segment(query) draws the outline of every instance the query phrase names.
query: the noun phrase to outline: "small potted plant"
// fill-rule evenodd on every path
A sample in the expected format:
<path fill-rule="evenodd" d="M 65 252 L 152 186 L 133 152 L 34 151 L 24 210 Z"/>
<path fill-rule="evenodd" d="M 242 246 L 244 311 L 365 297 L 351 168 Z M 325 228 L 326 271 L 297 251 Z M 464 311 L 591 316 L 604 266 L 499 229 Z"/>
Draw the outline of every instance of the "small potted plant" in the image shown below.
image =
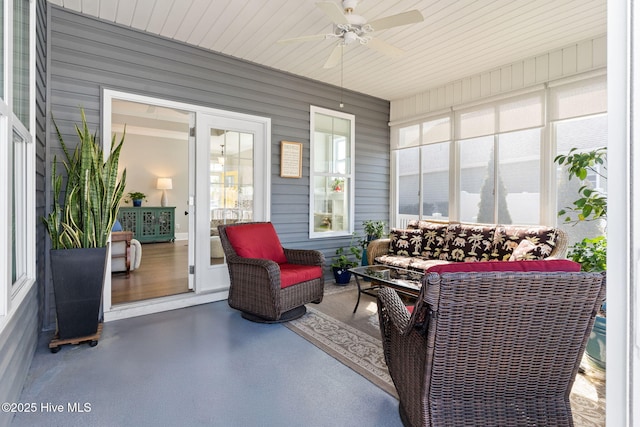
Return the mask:
<path fill-rule="evenodd" d="M 331 184 L 331 190 L 335 192 L 342 192 L 344 188 L 344 179 L 340 178 L 334 178 Z"/>
<path fill-rule="evenodd" d="M 352 244 L 348 248 L 340 247 L 336 249 L 335 256 L 331 264 L 336 284 L 339 285 L 346 285 L 351 280 L 351 272 L 348 270 L 359 265 L 361 257 L 361 251 L 359 247 Z"/>
<path fill-rule="evenodd" d="M 384 221 L 379 221 L 367 220 L 363 222 L 364 233 L 366 237 L 361 242 L 363 250 L 362 251 L 362 265 L 368 265 L 367 254 L 367 247 L 371 241 L 382 238 L 384 233 L 385 223 Z"/>
<path fill-rule="evenodd" d="M 593 238 L 586 238 L 572 246 L 568 252 L 567 257 L 572 260 L 581 264 L 581 270 L 588 272 L 601 272 L 606 275 L 607 257 L 607 241 L 605 236 L 600 236 Z M 606 370 L 606 300 L 602 305 L 595 318 L 593 328 L 586 346 L 585 351 L 588 361 L 593 365 L 602 370 Z"/>
<path fill-rule="evenodd" d="M 363 222 L 364 232 L 367 237 L 367 242 L 378 239 L 382 237 L 384 233 L 385 223 L 384 221 L 379 221 L 367 220 Z"/>
<path fill-rule="evenodd" d="M 128 198 L 124 201 L 127 202 L 132 201 L 134 207 L 140 207 L 142 203 L 143 200 L 146 201 L 146 194 L 145 194 L 141 192 L 128 192 Z"/>
<path fill-rule="evenodd" d="M 585 221 L 603 221 L 606 227 L 607 209 L 607 194 L 599 189 L 595 189 L 585 183 L 578 190 L 578 199 L 570 206 L 560 210 L 557 215 L 564 217 L 564 222 L 575 225 Z M 560 165 L 566 165 L 570 180 L 572 176 L 584 182 L 589 173 L 597 174 L 606 180 L 606 159 L 607 155 L 606 146 L 589 151 L 583 152 L 574 147 L 565 155 L 559 155 L 553 160 Z M 607 242 L 605 234 L 590 238 L 586 238 L 570 247 L 567 257 L 572 260 L 581 264 L 582 271 L 606 273 L 606 264 Z M 602 370 L 606 369 L 606 301 L 596 316 L 593 328 L 585 350 L 587 360 Z"/>

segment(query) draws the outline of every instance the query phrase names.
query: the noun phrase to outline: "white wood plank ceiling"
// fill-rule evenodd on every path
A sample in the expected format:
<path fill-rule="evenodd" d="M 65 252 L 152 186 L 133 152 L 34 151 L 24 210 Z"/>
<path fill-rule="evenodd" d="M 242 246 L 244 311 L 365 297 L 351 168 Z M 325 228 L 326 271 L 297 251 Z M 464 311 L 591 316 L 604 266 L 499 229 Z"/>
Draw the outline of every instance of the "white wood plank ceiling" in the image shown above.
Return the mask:
<path fill-rule="evenodd" d="M 357 43 L 345 47 L 342 64 L 329 69 L 322 68 L 338 40 L 332 39 L 278 45 L 277 40 L 333 32 L 333 22 L 316 5 L 316 0 L 48 0 L 54 4 L 89 15 L 302 76 L 339 86 L 342 82 L 345 88 L 389 100 L 400 99 L 449 82 L 510 63 L 574 44 L 579 41 L 606 34 L 606 0 L 361 0 L 354 11 L 369 21 L 415 9 L 419 10 L 424 18 L 423 22 L 401 26 L 372 33 L 375 38 L 404 50 L 404 55 L 391 57 Z"/>

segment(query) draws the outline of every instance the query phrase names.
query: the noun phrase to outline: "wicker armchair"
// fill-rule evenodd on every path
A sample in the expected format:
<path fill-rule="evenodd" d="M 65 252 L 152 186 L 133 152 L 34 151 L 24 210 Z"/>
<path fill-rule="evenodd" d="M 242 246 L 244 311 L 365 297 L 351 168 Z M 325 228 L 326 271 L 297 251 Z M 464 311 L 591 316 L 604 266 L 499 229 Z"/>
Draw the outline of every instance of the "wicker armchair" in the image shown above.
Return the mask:
<path fill-rule="evenodd" d="M 573 426 L 569 396 L 596 314 L 606 293 L 602 274 L 577 272 L 488 272 L 482 273 L 426 273 L 419 299 L 411 315 L 394 290 L 383 288 L 378 295 L 379 317 L 386 363 L 398 392 L 400 416 L 405 426 L 457 426 L 470 425 L 497 426 L 536 425 Z"/>
<path fill-rule="evenodd" d="M 288 321 L 300 317 L 306 313 L 305 303 L 319 303 L 323 300 L 324 284 L 324 256 L 320 251 L 283 248 L 272 224 L 268 222 L 254 222 L 218 226 L 219 235 L 229 271 L 230 283 L 228 302 L 231 307 L 241 311 L 243 317 L 251 321 L 271 323 Z"/>

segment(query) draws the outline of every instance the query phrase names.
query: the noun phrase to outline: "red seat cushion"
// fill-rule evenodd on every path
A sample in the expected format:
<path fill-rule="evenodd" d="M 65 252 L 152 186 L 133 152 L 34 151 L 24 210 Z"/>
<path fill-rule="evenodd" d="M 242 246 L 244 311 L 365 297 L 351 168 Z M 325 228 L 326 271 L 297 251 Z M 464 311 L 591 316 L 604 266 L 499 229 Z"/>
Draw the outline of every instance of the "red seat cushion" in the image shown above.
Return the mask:
<path fill-rule="evenodd" d="M 323 275 L 321 266 L 316 266 L 302 265 L 285 263 L 280 265 L 281 279 L 281 288 L 284 288 L 303 282 L 320 278 Z"/>
<path fill-rule="evenodd" d="M 286 263 L 287 259 L 280 241 L 272 224 L 270 223 L 253 223 L 226 227 L 226 233 L 229 241 L 238 255 L 245 258 L 251 258 L 268 259 L 274 261 L 279 264 Z"/>
<path fill-rule="evenodd" d="M 551 260 L 534 260 L 512 261 L 467 262 L 457 262 L 446 264 L 435 265 L 426 270 L 427 274 L 433 272 L 440 274 L 444 273 L 463 272 L 481 272 L 502 271 L 525 272 L 531 271 L 546 272 L 558 271 L 571 272 L 576 272 L 580 271 L 580 264 L 570 260 L 564 259 L 553 259 Z"/>

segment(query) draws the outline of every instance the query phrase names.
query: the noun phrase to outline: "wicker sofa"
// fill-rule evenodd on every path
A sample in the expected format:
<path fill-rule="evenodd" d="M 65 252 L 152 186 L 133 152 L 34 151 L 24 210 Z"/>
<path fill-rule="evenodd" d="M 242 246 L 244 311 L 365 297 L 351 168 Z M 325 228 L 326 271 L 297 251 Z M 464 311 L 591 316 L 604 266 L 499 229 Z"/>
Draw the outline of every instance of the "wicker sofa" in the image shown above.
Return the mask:
<path fill-rule="evenodd" d="M 415 220 L 409 222 L 406 229 L 391 228 L 389 238 L 374 240 L 367 246 L 367 257 L 369 264 L 382 264 L 420 271 L 424 271 L 434 265 L 456 262 L 489 261 L 529 260 L 565 258 L 567 249 L 567 236 L 561 229 L 541 226 L 498 225 L 476 224 L 428 220 Z"/>

